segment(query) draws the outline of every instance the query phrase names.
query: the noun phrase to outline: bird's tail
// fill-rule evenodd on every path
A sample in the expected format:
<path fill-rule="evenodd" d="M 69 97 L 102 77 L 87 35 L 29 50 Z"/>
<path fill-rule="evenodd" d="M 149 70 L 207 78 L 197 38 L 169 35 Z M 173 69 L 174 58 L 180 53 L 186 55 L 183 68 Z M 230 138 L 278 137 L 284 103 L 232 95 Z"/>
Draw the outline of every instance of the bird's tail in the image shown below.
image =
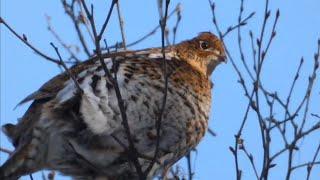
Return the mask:
<path fill-rule="evenodd" d="M 46 135 L 41 128 L 34 127 L 39 118 L 42 106 L 41 104 L 34 102 L 29 108 L 23 117 L 17 125 L 9 124 L 2 126 L 2 131 L 7 135 L 9 139 L 13 144 L 15 148 L 14 152 L 10 155 L 8 159 L 5 163 L 1 165 L 0 170 L 0 180 L 10 180 L 17 179 L 21 176 L 29 174 L 38 170 L 44 164 L 44 160 L 45 154 L 47 150 Z"/>
<path fill-rule="evenodd" d="M 24 175 L 37 171 L 39 166 L 36 161 L 38 158 L 30 156 L 30 152 L 35 151 L 34 147 L 32 147 L 32 143 L 28 145 L 20 147 L 14 152 L 10 155 L 9 159 L 0 167 L 0 179 L 3 180 L 15 180 Z"/>
<path fill-rule="evenodd" d="M 16 144 L 16 148 L 14 152 L 10 155 L 8 159 L 0 168 L 0 180 L 10 180 L 17 179 L 21 176 L 29 174 L 34 172 L 38 170 L 43 166 L 45 154 L 47 150 L 47 144 L 45 141 L 45 135 L 41 133 L 40 128 L 33 128 L 23 139 L 19 144 Z M 2 128 L 8 136 L 12 141 L 14 137 L 10 134 L 15 134 L 10 132 L 14 130 L 15 127 L 11 126 L 6 126 Z"/>
<path fill-rule="evenodd" d="M 15 148 L 17 145 L 17 144 L 19 136 L 18 137 L 19 133 L 15 132 L 17 131 L 17 126 L 9 123 L 2 126 L 2 131 L 8 138 L 14 146 Z"/>

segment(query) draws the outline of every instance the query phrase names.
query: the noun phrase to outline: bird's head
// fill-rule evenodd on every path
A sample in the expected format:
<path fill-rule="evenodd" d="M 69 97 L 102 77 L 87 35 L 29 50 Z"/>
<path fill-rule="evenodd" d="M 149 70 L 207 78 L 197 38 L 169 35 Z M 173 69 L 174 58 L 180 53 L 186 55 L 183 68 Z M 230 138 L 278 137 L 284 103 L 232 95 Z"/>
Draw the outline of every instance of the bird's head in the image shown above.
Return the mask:
<path fill-rule="evenodd" d="M 199 71 L 205 75 L 210 76 L 213 71 L 218 64 L 222 62 L 226 62 L 226 57 L 223 43 L 218 37 L 213 34 L 209 32 L 203 32 L 196 37 L 192 39 L 177 44 L 176 48 L 176 52 L 180 59 L 184 60 Z"/>

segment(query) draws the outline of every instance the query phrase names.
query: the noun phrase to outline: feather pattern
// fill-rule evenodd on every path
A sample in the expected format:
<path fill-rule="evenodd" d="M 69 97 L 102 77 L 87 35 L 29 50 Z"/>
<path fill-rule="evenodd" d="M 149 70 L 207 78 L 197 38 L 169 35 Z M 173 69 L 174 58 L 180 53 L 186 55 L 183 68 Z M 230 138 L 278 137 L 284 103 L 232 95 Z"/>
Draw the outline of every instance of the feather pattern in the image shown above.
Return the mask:
<path fill-rule="evenodd" d="M 70 68 L 83 92 L 79 92 L 73 80 L 65 73 L 59 75 L 49 81 L 38 90 L 25 98 L 20 104 L 34 100 L 29 109 L 17 125 L 5 125 L 4 129 L 7 135 L 11 138 L 17 149 L 13 155 L 0 169 L 0 177 L 13 178 L 42 169 L 51 169 L 56 170 L 79 179 L 87 179 L 101 177 L 120 179 L 136 179 L 137 175 L 134 168 L 126 156 L 127 139 L 120 114 L 118 103 L 113 85 L 105 75 L 104 71 L 98 59 L 95 57 L 89 60 Z M 199 143 L 207 128 L 211 103 L 211 84 L 207 68 L 225 59 L 220 57 L 224 52 L 220 41 L 210 33 L 203 33 L 191 40 L 183 42 L 175 46 L 166 48 L 166 56 L 168 76 L 168 93 L 166 107 L 163 114 L 162 127 L 160 131 L 159 162 L 150 174 L 150 178 L 161 169 L 168 168 Z M 162 64 L 163 59 L 160 47 L 145 50 L 121 52 L 104 55 L 104 60 L 110 73 L 117 75 L 117 82 L 123 99 L 130 129 L 138 153 L 144 155 L 138 159 L 143 169 L 147 167 L 153 154 L 155 150 L 157 138 L 155 122 L 160 111 L 165 86 Z M 199 49 L 199 43 L 204 40 L 210 42 L 214 50 L 210 51 Z"/>

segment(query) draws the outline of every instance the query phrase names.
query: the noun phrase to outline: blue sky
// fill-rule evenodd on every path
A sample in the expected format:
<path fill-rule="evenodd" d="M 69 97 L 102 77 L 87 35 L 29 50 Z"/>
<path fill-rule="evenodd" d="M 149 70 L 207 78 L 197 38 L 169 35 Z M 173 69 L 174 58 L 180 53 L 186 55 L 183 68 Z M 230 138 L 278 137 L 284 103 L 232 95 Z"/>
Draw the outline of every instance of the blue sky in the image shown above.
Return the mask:
<path fill-rule="evenodd" d="M 302 69 L 301 80 L 297 85 L 293 102 L 298 102 L 305 89 L 308 76 L 312 69 L 313 55 L 316 50 L 317 39 L 320 38 L 320 0 L 309 0 L 303 1 L 294 0 L 290 1 L 271 1 L 270 5 L 273 16 L 278 7 L 281 12 L 276 38 L 268 56 L 265 66 L 265 71 L 262 75 L 262 80 L 271 91 L 277 90 L 280 96 L 287 94 L 296 68 L 302 55 L 305 59 L 305 64 Z M 241 87 L 237 82 L 238 78 L 230 63 L 218 67 L 212 77 L 214 83 L 213 98 L 213 107 L 210 119 L 210 127 L 219 135 L 215 137 L 207 135 L 198 147 L 198 154 L 194 156 L 195 179 L 235 179 L 234 161 L 228 147 L 234 144 L 234 137 L 239 127 L 244 113 L 247 100 Z M 16 122 L 18 118 L 22 116 L 29 104 L 14 109 L 18 102 L 37 89 L 60 71 L 58 67 L 34 54 L 31 50 L 16 39 L 8 30 L 1 26 L 1 124 Z M 56 55 L 49 43 L 53 42 L 58 45 L 55 39 L 46 28 L 45 14 L 52 17 L 51 22 L 57 32 L 66 43 L 73 44 L 78 44 L 77 38 L 74 33 L 72 24 L 64 12 L 59 1 L 41 1 L 31 0 L 27 1 L 5 0 L 1 2 L 1 15 L 17 32 L 26 34 L 32 44 L 51 56 Z M 137 1 L 123 1 L 121 5 L 125 23 L 127 41 L 132 42 L 151 30 L 158 24 L 158 14 L 156 1 L 145 0 Z M 178 30 L 177 41 L 195 37 L 199 32 L 208 31 L 215 32 L 213 27 L 211 13 L 207 0 L 195 1 L 179 1 L 173 0 L 171 4 L 172 9 L 177 3 L 182 2 L 182 20 Z M 253 153 L 259 171 L 262 155 L 260 137 L 258 125 L 255 117 L 252 113 L 249 117 L 244 136 L 248 150 Z M 228 0 L 216 0 L 218 19 L 223 29 L 237 22 L 240 1 Z M 247 26 L 243 28 L 243 33 L 247 36 L 249 29 L 256 33 L 260 28 L 263 16 L 264 1 L 246 0 L 245 16 L 254 11 L 258 12 Z M 320 140 L 320 133 L 318 132 L 302 141 L 302 152 L 295 153 L 295 160 L 297 164 L 310 161 L 316 145 Z M 118 23 L 115 12 L 104 36 L 110 44 L 121 40 Z M 161 36 L 158 30 L 157 34 L 133 48 L 133 49 L 161 46 Z M 237 39 L 236 32 L 227 37 L 226 44 L 238 63 L 240 63 L 236 43 Z M 284 179 L 283 171 L 286 166 L 285 155 L 270 175 L 270 179 Z M 244 179 L 254 179 L 253 173 L 247 160 L 241 156 L 240 160 Z M 320 86 L 318 81 L 315 85 L 315 91 L 311 105 L 310 112 L 319 113 L 319 94 Z M 95 7 L 97 21 L 101 22 L 110 6 L 100 1 Z M 305 176 L 306 169 L 302 169 L 293 174 L 292 179 L 300 179 Z M 5 136 L 1 133 L 1 146 L 12 149 Z M 315 179 L 320 173 L 320 165 L 314 169 L 311 179 Z M 172 28 L 176 18 L 171 18 L 168 26 Z M 1 163 L 8 157 L 4 154 L 0 153 Z M 278 133 L 273 135 L 275 139 L 280 138 Z M 61 50 L 62 54 L 67 58 L 67 53 Z M 274 144 L 274 151 L 280 146 Z M 84 58 L 83 52 L 79 57 Z M 180 163 L 184 166 L 184 160 Z M 310 121 L 315 120 L 310 117 Z"/>

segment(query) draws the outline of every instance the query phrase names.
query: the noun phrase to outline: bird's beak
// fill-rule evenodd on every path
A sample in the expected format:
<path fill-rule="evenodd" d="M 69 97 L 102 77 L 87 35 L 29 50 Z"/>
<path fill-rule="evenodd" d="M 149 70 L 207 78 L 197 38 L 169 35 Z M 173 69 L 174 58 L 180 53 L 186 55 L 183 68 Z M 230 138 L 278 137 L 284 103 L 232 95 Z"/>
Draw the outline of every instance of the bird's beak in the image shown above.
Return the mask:
<path fill-rule="evenodd" d="M 227 57 L 225 53 L 224 53 L 220 55 L 218 55 L 218 59 L 220 62 L 227 63 Z"/>

